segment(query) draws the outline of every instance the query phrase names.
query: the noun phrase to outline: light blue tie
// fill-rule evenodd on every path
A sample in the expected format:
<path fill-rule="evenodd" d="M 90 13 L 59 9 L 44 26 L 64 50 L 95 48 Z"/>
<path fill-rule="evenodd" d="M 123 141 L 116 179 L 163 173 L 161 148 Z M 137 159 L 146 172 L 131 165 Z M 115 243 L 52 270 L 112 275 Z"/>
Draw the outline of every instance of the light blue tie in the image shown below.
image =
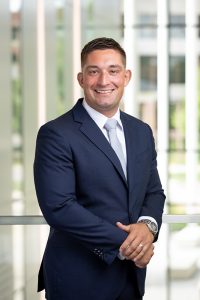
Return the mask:
<path fill-rule="evenodd" d="M 126 164 L 125 159 L 121 144 L 117 136 L 116 128 L 117 126 L 117 120 L 115 119 L 108 119 L 105 124 L 104 127 L 107 131 L 110 143 L 112 147 L 117 155 L 119 159 L 123 170 L 126 178 L 127 175 L 126 166 Z"/>

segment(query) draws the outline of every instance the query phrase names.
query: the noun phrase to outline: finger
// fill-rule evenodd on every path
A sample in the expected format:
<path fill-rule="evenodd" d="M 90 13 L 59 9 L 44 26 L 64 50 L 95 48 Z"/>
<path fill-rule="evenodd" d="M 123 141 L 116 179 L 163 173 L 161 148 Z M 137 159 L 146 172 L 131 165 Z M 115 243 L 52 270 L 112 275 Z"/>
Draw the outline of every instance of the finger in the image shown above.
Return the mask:
<path fill-rule="evenodd" d="M 144 246 L 136 237 L 134 240 L 133 240 L 128 244 L 126 248 L 122 248 L 123 255 L 129 257 L 127 258 L 133 260 L 133 258 L 135 258 L 141 251 Z"/>
<path fill-rule="evenodd" d="M 134 251 L 136 247 L 139 243 L 137 235 L 135 234 L 134 227 L 130 225 L 128 225 L 130 228 L 128 236 L 120 247 L 120 249 L 123 253 L 125 251 L 130 247 L 132 247 L 128 250 Z"/>
<path fill-rule="evenodd" d="M 140 251 L 140 253 L 136 254 L 134 258 L 134 261 L 135 263 L 140 261 L 144 256 L 145 254 L 145 250 L 141 250 L 143 251 Z"/>
<path fill-rule="evenodd" d="M 129 233 L 130 231 L 130 225 L 125 225 L 120 222 L 117 222 L 116 225 L 121 229 Z"/>
<path fill-rule="evenodd" d="M 141 250 L 135 258 L 135 262 L 139 261 L 140 260 L 144 257 L 147 256 L 147 258 L 150 254 L 151 252 L 152 254 L 152 246 L 150 246 L 146 244 L 146 245 L 141 248 Z"/>
<path fill-rule="evenodd" d="M 136 266 L 142 268 L 146 267 L 150 261 L 153 255 L 152 253 L 151 255 L 147 257 L 145 256 L 141 259 L 135 262 L 134 260 Z"/>
<path fill-rule="evenodd" d="M 123 255 L 126 255 L 124 256 L 128 255 L 134 251 L 135 251 L 136 248 L 138 243 L 136 242 L 134 242 L 134 236 L 133 238 L 131 234 L 129 234 L 129 235 L 120 247 L 120 251 L 122 251 Z"/>
<path fill-rule="evenodd" d="M 140 268 L 145 268 L 150 261 L 152 257 L 154 254 L 154 244 L 149 244 L 151 245 L 146 245 L 146 249 L 143 249 L 144 253 L 145 251 L 144 256 L 142 250 L 141 253 L 134 259 L 133 260 L 136 266 Z"/>
<path fill-rule="evenodd" d="M 150 260 L 153 255 L 154 255 L 154 250 L 153 252 L 154 247 L 153 244 L 150 248 L 148 247 L 145 248 L 144 246 L 143 250 L 134 258 L 134 262 L 138 264 L 138 263 L 141 264 L 141 263 L 143 264 L 147 264 Z"/>
<path fill-rule="evenodd" d="M 129 259 L 133 260 L 134 259 L 143 251 L 144 245 L 142 243 L 138 243 L 133 247 L 132 245 L 127 249 L 124 251 L 124 255 Z"/>

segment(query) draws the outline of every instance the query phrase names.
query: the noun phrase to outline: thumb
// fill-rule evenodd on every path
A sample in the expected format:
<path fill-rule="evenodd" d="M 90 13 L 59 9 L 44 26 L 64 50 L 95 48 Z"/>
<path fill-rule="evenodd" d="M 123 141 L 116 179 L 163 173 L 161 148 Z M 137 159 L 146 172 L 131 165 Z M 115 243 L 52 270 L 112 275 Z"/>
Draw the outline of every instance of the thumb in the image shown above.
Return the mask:
<path fill-rule="evenodd" d="M 118 227 L 119 228 L 129 233 L 130 229 L 130 225 L 125 225 L 120 222 L 117 222 L 116 224 Z"/>

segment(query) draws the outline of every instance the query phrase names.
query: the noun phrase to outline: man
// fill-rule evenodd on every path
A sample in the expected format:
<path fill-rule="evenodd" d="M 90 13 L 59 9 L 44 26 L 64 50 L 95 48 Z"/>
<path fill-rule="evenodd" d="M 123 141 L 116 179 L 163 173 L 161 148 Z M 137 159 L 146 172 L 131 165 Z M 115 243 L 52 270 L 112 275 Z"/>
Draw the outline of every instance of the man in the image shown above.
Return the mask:
<path fill-rule="evenodd" d="M 50 226 L 50 232 L 39 274 L 39 291 L 45 288 L 47 300 L 141 300 L 144 293 L 145 269 L 153 254 L 153 243 L 157 238 L 161 223 L 164 202 L 165 198 L 157 170 L 155 146 L 150 127 L 141 121 L 119 110 L 119 106 L 125 87 L 129 82 L 131 77 L 131 71 L 126 69 L 126 54 L 119 44 L 115 40 L 108 38 L 98 38 L 86 44 L 81 53 L 82 70 L 78 75 L 78 81 L 84 92 L 84 99 L 80 99 L 72 109 L 65 114 L 41 127 L 38 134 L 34 167 L 35 183 L 38 201 L 45 218 Z"/>

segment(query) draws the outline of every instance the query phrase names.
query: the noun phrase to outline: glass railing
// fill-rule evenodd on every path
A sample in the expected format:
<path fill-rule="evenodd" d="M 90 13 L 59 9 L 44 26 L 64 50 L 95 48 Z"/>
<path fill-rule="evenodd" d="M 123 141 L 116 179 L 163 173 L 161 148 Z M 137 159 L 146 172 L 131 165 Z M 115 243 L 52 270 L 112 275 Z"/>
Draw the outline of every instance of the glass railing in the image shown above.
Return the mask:
<path fill-rule="evenodd" d="M 163 215 L 163 225 L 161 229 L 159 240 L 155 245 L 155 253 L 149 265 L 147 275 L 145 300 L 175 300 L 179 299 L 184 300 L 200 300 L 200 225 L 200 215 Z M 37 295 L 37 275 L 41 259 L 45 246 L 49 230 L 49 226 L 46 223 L 43 216 L 0 216 L 0 300 L 45 300 L 44 293 Z"/>

